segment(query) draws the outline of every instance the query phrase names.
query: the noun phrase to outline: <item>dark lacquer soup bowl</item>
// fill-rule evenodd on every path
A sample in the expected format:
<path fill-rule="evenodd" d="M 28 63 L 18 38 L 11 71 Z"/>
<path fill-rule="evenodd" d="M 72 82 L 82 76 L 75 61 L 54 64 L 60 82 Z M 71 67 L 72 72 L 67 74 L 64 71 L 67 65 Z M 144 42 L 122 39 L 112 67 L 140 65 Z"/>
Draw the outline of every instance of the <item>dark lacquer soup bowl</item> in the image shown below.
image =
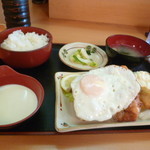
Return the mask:
<path fill-rule="evenodd" d="M 106 40 L 106 52 L 109 57 L 111 60 L 118 59 L 123 62 L 123 61 L 129 63 L 138 63 L 136 64 L 143 62 L 141 61 L 149 60 L 150 54 L 150 45 L 143 40 L 139 38 L 133 36 L 127 35 L 111 35 L 113 36 L 109 36 Z"/>

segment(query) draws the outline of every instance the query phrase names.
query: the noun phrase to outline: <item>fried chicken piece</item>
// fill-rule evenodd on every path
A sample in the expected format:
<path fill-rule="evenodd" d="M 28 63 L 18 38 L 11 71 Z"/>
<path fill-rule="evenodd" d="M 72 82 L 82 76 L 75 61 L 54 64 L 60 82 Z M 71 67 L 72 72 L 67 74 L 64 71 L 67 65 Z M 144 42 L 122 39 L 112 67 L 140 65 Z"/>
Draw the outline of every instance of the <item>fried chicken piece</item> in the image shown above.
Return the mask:
<path fill-rule="evenodd" d="M 142 109 L 150 109 L 150 89 L 149 89 L 145 87 L 141 87 L 141 90 L 139 94 L 140 98 L 140 100 L 141 100 L 143 104 Z"/>
<path fill-rule="evenodd" d="M 119 122 L 125 122 L 136 121 L 140 112 L 142 104 L 142 103 L 139 98 L 139 96 L 137 96 L 133 102 L 129 105 L 127 109 L 121 111 L 114 115 L 113 119 L 114 117 L 114 121 L 115 120 Z"/>
<path fill-rule="evenodd" d="M 125 65 L 121 65 L 121 67 L 125 68 L 126 69 L 130 69 Z"/>

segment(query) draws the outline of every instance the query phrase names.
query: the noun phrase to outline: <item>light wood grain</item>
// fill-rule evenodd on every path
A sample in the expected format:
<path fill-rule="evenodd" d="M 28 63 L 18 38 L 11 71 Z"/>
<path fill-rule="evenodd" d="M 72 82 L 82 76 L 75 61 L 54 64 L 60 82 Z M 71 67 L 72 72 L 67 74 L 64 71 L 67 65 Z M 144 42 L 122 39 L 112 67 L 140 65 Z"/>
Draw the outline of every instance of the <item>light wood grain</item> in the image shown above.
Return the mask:
<path fill-rule="evenodd" d="M 50 18 L 67 19 L 72 20 L 76 20 L 94 22 L 106 23 L 115 24 L 129 25 L 138 26 L 146 26 L 146 27 L 150 25 L 150 1 L 148 0 L 63 0 L 63 3 L 59 0 L 50 0 L 49 3 L 49 14 Z"/>
<path fill-rule="evenodd" d="M 140 38 L 144 40 L 146 39 L 145 34 L 145 32 L 149 30 L 149 27 L 142 27 L 127 25 L 114 24 L 106 23 L 82 21 L 61 19 L 53 18 L 49 18 L 49 10 L 50 5 L 44 4 L 45 5 L 40 5 L 32 4 L 30 0 L 29 2 L 30 2 L 29 8 L 30 6 L 31 25 L 45 29 L 50 32 L 53 36 L 53 43 L 61 43 L 82 42 L 87 42 L 98 45 L 105 45 L 105 41 L 108 36 L 114 34 L 127 34 L 135 36 Z M 3 12 L 1 7 L 0 11 L 1 15 L 0 16 L 0 23 L 5 23 L 4 16 Z M 51 3 L 54 0 L 50 0 Z"/>
<path fill-rule="evenodd" d="M 90 22 L 86 21 L 81 21 L 65 19 L 49 18 L 48 14 L 49 12 L 50 6 L 49 4 L 49 8 L 44 5 L 42 6 L 30 4 L 31 12 L 31 21 L 33 26 L 37 26 L 45 29 L 52 33 L 53 37 L 53 42 L 56 43 L 62 43 L 81 42 L 87 42 L 98 45 L 105 45 L 105 41 L 108 36 L 114 34 L 127 34 L 135 36 L 140 38 L 144 40 L 146 39 L 145 34 L 145 32 L 149 30 L 149 27 L 142 27 L 127 25 L 123 25 L 115 24 Z M 50 1 L 51 2 L 54 0 Z M 38 11 L 33 11 L 36 10 Z"/>
<path fill-rule="evenodd" d="M 0 149 L 5 150 L 60 150 L 58 149 L 65 150 L 143 150 L 149 150 L 150 144 L 149 140 L 150 134 L 150 133 L 125 133 L 123 134 L 111 134 L 81 135 L 55 135 L 51 136 L 47 135 L 43 136 L 44 135 L 38 136 L 0 136 Z"/>

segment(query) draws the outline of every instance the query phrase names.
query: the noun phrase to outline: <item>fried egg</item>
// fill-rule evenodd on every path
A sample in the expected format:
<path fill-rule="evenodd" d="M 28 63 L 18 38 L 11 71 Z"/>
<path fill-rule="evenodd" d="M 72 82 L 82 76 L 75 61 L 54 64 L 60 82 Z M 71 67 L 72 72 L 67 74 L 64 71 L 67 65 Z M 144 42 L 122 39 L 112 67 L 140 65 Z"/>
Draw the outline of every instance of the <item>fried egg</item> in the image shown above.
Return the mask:
<path fill-rule="evenodd" d="M 140 86 L 136 80 L 136 79 L 132 71 L 128 69 L 118 66 L 114 65 L 110 65 L 110 66 L 100 68 L 93 70 L 92 70 L 77 77 L 71 84 L 72 91 L 74 99 L 74 109 L 77 117 L 83 120 L 88 121 L 104 121 L 112 118 L 113 115 L 122 110 L 127 108 L 135 98 L 139 92 L 140 90 Z"/>

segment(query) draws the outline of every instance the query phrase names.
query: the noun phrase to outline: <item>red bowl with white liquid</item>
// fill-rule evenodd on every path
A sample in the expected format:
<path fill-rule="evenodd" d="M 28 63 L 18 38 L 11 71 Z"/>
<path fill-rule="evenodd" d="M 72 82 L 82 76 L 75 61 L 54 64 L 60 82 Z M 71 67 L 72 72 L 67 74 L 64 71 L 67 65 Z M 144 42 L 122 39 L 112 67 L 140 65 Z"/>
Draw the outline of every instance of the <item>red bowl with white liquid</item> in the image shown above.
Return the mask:
<path fill-rule="evenodd" d="M 40 82 L 34 78 L 27 75 L 21 74 L 17 72 L 10 67 L 6 65 L 2 65 L 1 67 L 0 65 L 0 90 L 1 94 L 4 94 L 2 89 L 4 86 L 13 85 L 17 85 L 22 86 L 28 89 L 32 90 L 32 92 L 36 95 L 37 105 L 33 111 L 27 116 L 15 122 L 15 121 L 11 123 L 7 124 L 3 124 L 0 120 L 0 129 L 4 129 L 11 128 L 22 123 L 30 118 L 39 110 L 42 105 L 44 98 L 44 90 Z M 16 113 L 16 115 L 22 113 L 22 109 L 19 109 L 19 106 L 17 106 L 17 102 L 15 101 L 15 97 L 13 97 L 9 94 L 11 93 L 6 93 L 6 95 L 10 95 L 10 99 L 11 101 L 13 100 L 15 104 L 13 109 L 11 110 L 13 111 L 17 111 L 14 109 L 18 109 L 20 111 Z M 8 110 L 8 108 L 6 104 L 5 103 L 4 108 L 6 114 Z M 22 100 L 20 97 L 20 103 L 24 100 L 22 95 Z M 22 106 L 25 107 L 26 107 L 26 105 Z M 26 95 L 27 93 L 23 94 Z M 24 108 L 27 109 L 29 108 Z M 17 91 L 16 92 L 17 94 Z M 9 103 L 8 104 L 9 106 Z M 30 106 L 30 103 L 29 104 Z"/>

